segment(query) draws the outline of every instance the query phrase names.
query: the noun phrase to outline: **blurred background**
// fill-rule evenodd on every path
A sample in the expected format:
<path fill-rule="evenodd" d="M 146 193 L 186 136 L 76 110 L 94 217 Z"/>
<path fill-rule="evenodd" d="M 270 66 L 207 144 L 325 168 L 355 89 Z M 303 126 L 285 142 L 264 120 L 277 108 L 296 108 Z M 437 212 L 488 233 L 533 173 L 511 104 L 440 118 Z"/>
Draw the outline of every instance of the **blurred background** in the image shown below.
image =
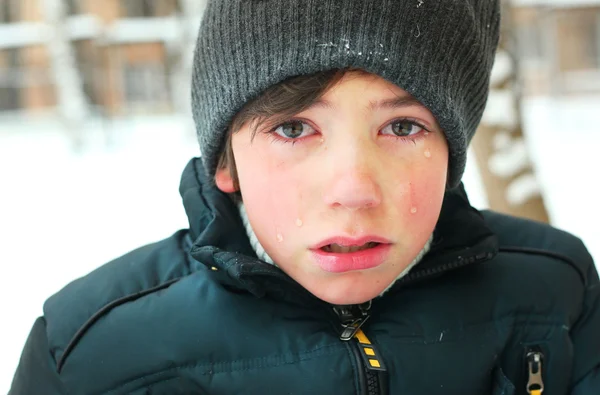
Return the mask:
<path fill-rule="evenodd" d="M 205 0 L 0 0 L 0 261 L 5 282 L 0 291 L 0 350 L 0 393 L 7 392 L 23 346 L 34 319 L 41 314 L 44 300 L 71 280 L 136 247 L 163 238 L 188 224 L 178 194 L 179 175 L 190 158 L 199 154 L 189 106 L 192 53 Z M 474 205 L 549 222 L 583 239 L 596 260 L 600 259 L 600 212 L 597 207 L 600 155 L 600 0 L 515 0 L 505 4 L 503 36 L 491 83 L 492 90 L 480 131 L 473 142 L 464 182 Z"/>

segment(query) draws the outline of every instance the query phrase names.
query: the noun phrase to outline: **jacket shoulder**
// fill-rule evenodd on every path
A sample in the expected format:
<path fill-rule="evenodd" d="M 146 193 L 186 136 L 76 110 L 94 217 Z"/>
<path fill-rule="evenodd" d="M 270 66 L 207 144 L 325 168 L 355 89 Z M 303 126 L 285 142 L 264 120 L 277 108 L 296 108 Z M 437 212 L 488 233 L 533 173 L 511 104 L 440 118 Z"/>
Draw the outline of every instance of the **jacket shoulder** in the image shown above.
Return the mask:
<path fill-rule="evenodd" d="M 58 360 L 79 329 L 98 312 L 116 302 L 128 297 L 133 297 L 164 287 L 177 280 L 201 269 L 204 265 L 189 257 L 189 238 L 185 229 L 161 241 L 138 248 L 98 268 L 87 275 L 72 282 L 47 300 L 44 305 L 44 316 L 47 322 L 47 333 L 51 353 Z"/>
<path fill-rule="evenodd" d="M 518 253 L 542 256 L 568 264 L 578 271 L 585 285 L 589 283 L 598 281 L 594 263 L 590 254 L 581 239 L 571 234 L 547 224 L 523 218 L 515 217 L 487 210 L 481 212 L 487 224 L 498 237 L 499 253 Z"/>

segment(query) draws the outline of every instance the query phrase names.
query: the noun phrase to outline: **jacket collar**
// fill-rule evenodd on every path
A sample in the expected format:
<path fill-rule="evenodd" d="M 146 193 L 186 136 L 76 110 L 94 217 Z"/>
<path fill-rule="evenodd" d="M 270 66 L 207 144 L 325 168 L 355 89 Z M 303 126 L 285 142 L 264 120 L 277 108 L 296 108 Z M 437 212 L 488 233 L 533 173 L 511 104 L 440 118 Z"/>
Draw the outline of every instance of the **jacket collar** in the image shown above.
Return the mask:
<path fill-rule="evenodd" d="M 200 158 L 193 158 L 184 170 L 180 186 L 180 192 L 189 221 L 192 244 L 190 252 L 195 259 L 225 274 L 220 276 L 221 281 L 232 287 L 246 290 L 259 297 L 271 294 L 279 298 L 312 300 L 317 299 L 277 267 L 258 260 L 251 246 L 237 209 L 229 197 L 218 189 L 206 176 Z M 403 287 L 432 277 L 441 275 L 448 271 L 490 259 L 497 254 L 498 246 L 496 236 L 486 225 L 482 215 L 470 205 L 463 185 L 446 192 L 437 225 L 431 250 L 411 272 L 395 284 L 386 294 L 393 294 Z"/>
<path fill-rule="evenodd" d="M 231 199 L 221 191 L 207 178 L 200 158 L 194 158 L 187 165 L 183 173 L 180 185 L 180 192 L 189 223 L 190 234 L 195 246 L 211 246 L 225 251 L 229 251 L 256 257 L 247 237 L 246 232 L 237 209 Z"/>

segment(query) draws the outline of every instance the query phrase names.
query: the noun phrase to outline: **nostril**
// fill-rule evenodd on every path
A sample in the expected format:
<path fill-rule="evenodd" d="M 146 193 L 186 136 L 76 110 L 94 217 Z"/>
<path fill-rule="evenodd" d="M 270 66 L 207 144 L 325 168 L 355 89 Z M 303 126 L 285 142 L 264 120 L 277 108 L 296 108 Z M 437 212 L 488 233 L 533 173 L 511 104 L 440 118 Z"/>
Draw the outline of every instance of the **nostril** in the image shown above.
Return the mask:
<path fill-rule="evenodd" d="M 343 207 L 351 210 L 355 210 L 373 208 L 381 204 L 382 196 L 379 188 L 374 182 L 347 182 L 337 181 L 323 197 L 326 204 L 333 208 L 338 208 Z"/>

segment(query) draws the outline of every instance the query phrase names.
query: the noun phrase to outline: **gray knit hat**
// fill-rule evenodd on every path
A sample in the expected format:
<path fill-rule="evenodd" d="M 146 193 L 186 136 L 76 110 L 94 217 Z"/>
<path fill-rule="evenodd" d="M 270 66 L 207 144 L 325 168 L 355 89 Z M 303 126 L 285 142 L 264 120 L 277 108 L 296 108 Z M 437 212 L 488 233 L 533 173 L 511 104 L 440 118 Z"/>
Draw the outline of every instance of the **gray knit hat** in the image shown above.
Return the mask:
<path fill-rule="evenodd" d="M 459 183 L 464 171 L 467 147 L 480 121 L 487 100 L 490 74 L 499 37 L 500 6 L 497 0 L 209 0 L 200 29 L 194 59 L 192 82 L 192 107 L 204 166 L 209 176 L 214 176 L 229 125 L 236 113 L 249 101 L 257 97 L 268 88 L 291 77 L 347 67 L 359 68 L 383 77 L 411 94 L 431 110 L 445 133 L 450 147 L 450 169 L 448 183 L 452 188 Z"/>

